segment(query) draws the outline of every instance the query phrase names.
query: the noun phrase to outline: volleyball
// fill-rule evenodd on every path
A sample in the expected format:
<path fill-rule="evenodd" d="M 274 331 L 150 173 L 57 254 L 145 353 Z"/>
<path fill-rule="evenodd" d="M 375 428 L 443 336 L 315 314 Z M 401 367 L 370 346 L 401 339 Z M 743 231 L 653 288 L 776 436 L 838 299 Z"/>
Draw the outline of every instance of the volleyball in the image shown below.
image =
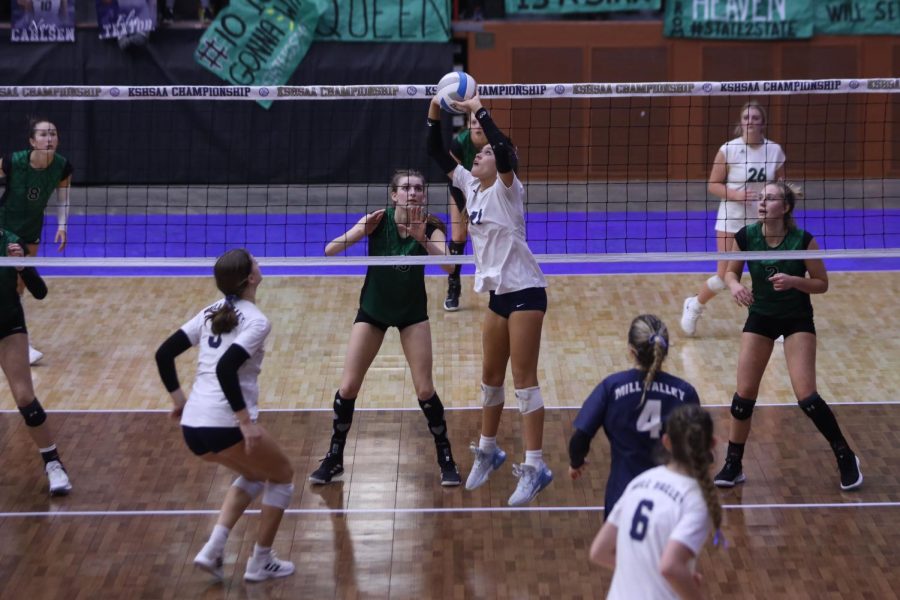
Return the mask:
<path fill-rule="evenodd" d="M 442 77 L 437 85 L 435 95 L 439 100 L 441 108 L 445 111 L 454 114 L 462 114 L 465 112 L 454 109 L 450 103 L 471 99 L 476 94 L 477 88 L 476 82 L 472 76 L 464 72 L 458 71 L 454 71 L 449 73 Z"/>

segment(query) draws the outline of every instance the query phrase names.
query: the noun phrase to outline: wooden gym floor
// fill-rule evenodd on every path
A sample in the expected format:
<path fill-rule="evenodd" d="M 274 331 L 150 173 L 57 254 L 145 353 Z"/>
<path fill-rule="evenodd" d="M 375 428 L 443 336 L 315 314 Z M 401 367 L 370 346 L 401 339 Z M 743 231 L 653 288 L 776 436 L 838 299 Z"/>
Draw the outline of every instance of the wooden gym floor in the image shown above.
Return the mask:
<path fill-rule="evenodd" d="M 329 443 L 331 399 L 339 381 L 347 337 L 362 279 L 349 277 L 270 278 L 263 284 L 258 303 L 275 325 L 260 381 L 265 411 L 261 419 L 283 445 L 294 464 L 296 492 L 274 546 L 298 565 L 298 573 L 281 581 L 246 586 L 241 578 L 258 516 L 248 515 L 233 532 L 226 551 L 225 582 L 215 583 L 190 565 L 210 530 L 231 474 L 190 455 L 164 411 L 168 403 L 151 357 L 160 341 L 217 296 L 210 279 L 171 278 L 51 279 L 48 299 L 25 303 L 30 332 L 46 358 L 33 370 L 37 395 L 51 413 L 51 422 L 75 488 L 70 497 L 48 500 L 39 459 L 15 410 L 0 412 L 0 582 L 0 598 L 591 598 L 604 596 L 610 574 L 587 563 L 587 549 L 599 525 L 609 455 L 604 435 L 595 439 L 588 478 L 572 483 L 566 475 L 566 445 L 577 408 L 602 376 L 628 366 L 624 339 L 631 317 L 654 311 L 668 323 L 673 343 L 666 369 L 691 381 L 716 418 L 718 436 L 727 437 L 727 405 L 733 392 L 742 311 L 724 297 L 717 298 L 700 321 L 699 338 L 685 339 L 678 328 L 682 300 L 704 279 L 697 275 L 551 277 L 539 375 L 548 405 L 544 456 L 557 477 L 530 508 L 515 510 L 505 507 L 515 481 L 505 465 L 482 490 L 441 489 L 430 439 L 416 404 L 395 331 L 390 332 L 362 391 L 348 445 L 344 483 L 312 488 L 306 481 Z M 900 420 L 900 319 L 892 304 L 900 294 L 900 276 L 883 273 L 831 273 L 831 292 L 814 300 L 819 338 L 819 391 L 832 404 L 847 436 L 861 457 L 866 481 L 859 493 L 840 492 L 834 456 L 793 402 L 781 350 L 777 345 L 759 399 L 754 428 L 747 454 L 747 483 L 721 495 L 726 511 L 727 548 L 706 547 L 698 563 L 710 598 L 894 598 L 900 583 L 893 555 L 900 546 L 900 439 L 893 424 Z M 447 407 L 451 440 L 464 476 L 472 463 L 467 442 L 477 439 L 481 315 L 486 300 L 471 293 L 471 279 L 464 280 L 463 311 L 450 315 L 441 310 L 444 278 L 428 278 L 436 386 Z M 498 439 L 516 463 L 522 456 L 518 413 L 507 411 Z M 185 387 L 191 381 L 193 353 L 178 362 Z M 0 396 L 4 410 L 14 407 L 1 375 Z"/>

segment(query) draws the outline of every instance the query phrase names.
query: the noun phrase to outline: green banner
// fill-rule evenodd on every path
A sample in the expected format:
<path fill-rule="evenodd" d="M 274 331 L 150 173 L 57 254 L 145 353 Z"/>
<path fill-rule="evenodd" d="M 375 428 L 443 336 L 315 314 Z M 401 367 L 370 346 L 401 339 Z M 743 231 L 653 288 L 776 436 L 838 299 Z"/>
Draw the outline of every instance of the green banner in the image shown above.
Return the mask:
<path fill-rule="evenodd" d="M 451 35 L 451 0 L 321 0 L 324 4 L 324 11 L 315 30 L 315 39 L 324 41 L 361 42 L 448 42 Z"/>
<path fill-rule="evenodd" d="M 544 15 L 548 15 L 626 11 L 659 10 L 661 6 L 661 0 L 505 0 L 505 9 L 507 14 Z"/>
<path fill-rule="evenodd" d="M 664 36 L 674 38 L 751 40 L 798 39 L 811 38 L 813 34 L 814 12 L 814 3 L 821 0 L 667 0 L 665 13 Z"/>
<path fill-rule="evenodd" d="M 324 7 L 320 0 L 231 0 L 205 32 L 194 55 L 195 61 L 224 80 L 240 86 L 279 85 L 285 83 L 305 55 L 313 39 L 313 32 Z M 260 104 L 267 108 L 271 105 L 271 100 L 259 100 Z"/>
<path fill-rule="evenodd" d="M 815 28 L 816 34 L 829 35 L 895 35 L 900 34 L 900 0 L 859 0 L 855 1 L 837 0 L 818 0 L 816 7 L 816 13 Z"/>

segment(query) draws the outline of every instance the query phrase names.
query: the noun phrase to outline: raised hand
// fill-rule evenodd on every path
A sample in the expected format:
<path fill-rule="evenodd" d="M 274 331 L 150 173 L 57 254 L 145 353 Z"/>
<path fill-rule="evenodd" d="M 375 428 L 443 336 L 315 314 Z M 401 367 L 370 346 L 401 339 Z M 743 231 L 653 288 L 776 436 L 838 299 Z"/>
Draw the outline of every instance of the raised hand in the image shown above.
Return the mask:
<path fill-rule="evenodd" d="M 368 236 L 372 234 L 380 223 L 385 213 L 385 209 L 380 209 L 366 215 L 364 222 L 364 227 L 365 235 Z"/>

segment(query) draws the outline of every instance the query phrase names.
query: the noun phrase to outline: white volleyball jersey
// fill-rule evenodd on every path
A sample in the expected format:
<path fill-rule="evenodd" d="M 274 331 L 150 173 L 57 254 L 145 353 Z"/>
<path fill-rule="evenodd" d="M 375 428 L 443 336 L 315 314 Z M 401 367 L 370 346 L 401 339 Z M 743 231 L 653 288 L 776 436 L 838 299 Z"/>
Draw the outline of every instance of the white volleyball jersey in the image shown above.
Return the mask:
<path fill-rule="evenodd" d="M 525 188 L 516 176 L 508 189 L 499 177 L 489 189 L 480 191 L 480 181 L 459 164 L 452 173 L 452 184 L 463 191 L 466 197 L 466 210 L 469 221 L 468 231 L 471 237 L 476 261 L 475 291 L 479 293 L 493 291 L 498 295 L 536 287 L 548 287 L 544 276 L 526 241 L 524 211 Z"/>
<path fill-rule="evenodd" d="M 775 181 L 776 173 L 784 164 L 786 159 L 784 152 L 780 145 L 766 138 L 761 145 L 752 146 L 747 144 L 740 137 L 724 143 L 719 150 L 725 158 L 727 172 L 726 187 L 731 189 L 761 192 L 766 184 Z M 722 200 L 719 207 L 715 230 L 733 233 L 758 220 L 757 201 L 727 201 Z"/>
<path fill-rule="evenodd" d="M 264 356 L 264 345 L 271 328 L 270 322 L 254 303 L 244 300 L 235 301 L 235 308 L 239 321 L 237 327 L 230 332 L 217 336 L 212 333 L 209 315 L 223 304 L 224 299 L 202 310 L 181 328 L 193 345 L 199 345 L 198 365 L 194 384 L 182 415 L 181 424 L 193 427 L 235 427 L 238 422 L 224 394 L 216 374 L 216 367 L 221 357 L 232 344 L 238 344 L 248 353 L 249 359 L 239 368 L 238 375 L 241 389 L 246 406 L 251 418 L 255 420 L 258 414 L 257 404 L 259 392 L 257 380 Z"/>
<path fill-rule="evenodd" d="M 686 545 L 697 557 L 712 526 L 701 490 L 696 479 L 677 473 L 663 465 L 644 472 L 631 482 L 610 515 L 609 522 L 617 527 L 615 571 L 607 598 L 620 600 L 647 599 L 678 599 L 677 595 L 661 574 L 659 567 L 663 551 L 671 539 Z"/>

